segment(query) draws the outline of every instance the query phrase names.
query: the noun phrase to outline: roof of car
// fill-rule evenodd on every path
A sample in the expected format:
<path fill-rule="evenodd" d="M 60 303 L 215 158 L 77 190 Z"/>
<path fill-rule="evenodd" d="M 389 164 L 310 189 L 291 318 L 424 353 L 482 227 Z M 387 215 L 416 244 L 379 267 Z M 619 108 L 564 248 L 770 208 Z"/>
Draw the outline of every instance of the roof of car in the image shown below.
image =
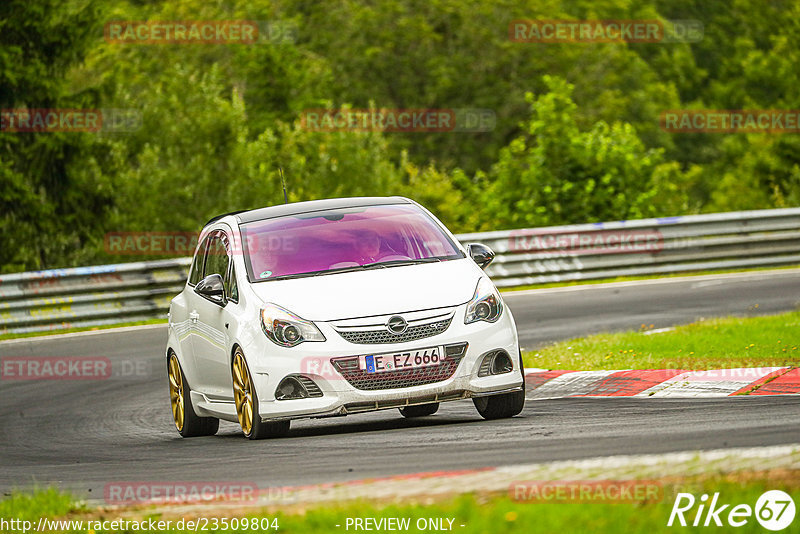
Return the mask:
<path fill-rule="evenodd" d="M 413 202 L 405 197 L 394 196 L 396 197 L 363 197 L 341 198 L 307 201 L 283 204 L 246 211 L 234 212 L 216 217 L 210 221 L 207 225 L 227 215 L 233 215 L 239 223 L 246 223 L 260 220 L 327 210 L 367 206 L 394 204 L 408 204 Z"/>

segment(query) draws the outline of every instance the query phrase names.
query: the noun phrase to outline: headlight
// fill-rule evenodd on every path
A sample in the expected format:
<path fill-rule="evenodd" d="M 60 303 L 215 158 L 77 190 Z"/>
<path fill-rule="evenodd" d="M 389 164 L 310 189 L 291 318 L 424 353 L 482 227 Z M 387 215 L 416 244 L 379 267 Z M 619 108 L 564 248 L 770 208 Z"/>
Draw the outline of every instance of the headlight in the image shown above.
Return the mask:
<path fill-rule="evenodd" d="M 503 305 L 498 292 L 491 282 L 486 278 L 480 278 L 473 297 L 469 303 L 468 303 L 464 321 L 468 324 L 479 321 L 496 322 L 502 314 L 503 309 Z"/>
<path fill-rule="evenodd" d="M 318 342 L 326 340 L 324 336 L 314 324 L 295 315 L 283 308 L 274 304 L 267 304 L 261 311 L 261 319 L 262 329 L 269 339 L 278 345 L 285 347 L 293 347 L 305 341 Z"/>

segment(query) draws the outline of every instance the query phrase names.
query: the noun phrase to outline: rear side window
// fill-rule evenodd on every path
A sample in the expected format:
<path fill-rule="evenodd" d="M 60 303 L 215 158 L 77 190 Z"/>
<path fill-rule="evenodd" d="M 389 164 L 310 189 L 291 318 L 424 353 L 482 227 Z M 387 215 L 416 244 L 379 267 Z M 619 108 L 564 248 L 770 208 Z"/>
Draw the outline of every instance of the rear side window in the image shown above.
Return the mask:
<path fill-rule="evenodd" d="M 231 301 L 238 303 L 239 298 L 238 293 L 238 285 L 237 285 L 235 269 L 234 265 L 231 263 L 227 278 L 225 280 L 225 286 L 226 294 Z"/>
<path fill-rule="evenodd" d="M 207 237 L 199 246 L 193 260 L 188 283 L 194 287 L 203 277 L 203 272 L 206 248 L 209 240 Z"/>

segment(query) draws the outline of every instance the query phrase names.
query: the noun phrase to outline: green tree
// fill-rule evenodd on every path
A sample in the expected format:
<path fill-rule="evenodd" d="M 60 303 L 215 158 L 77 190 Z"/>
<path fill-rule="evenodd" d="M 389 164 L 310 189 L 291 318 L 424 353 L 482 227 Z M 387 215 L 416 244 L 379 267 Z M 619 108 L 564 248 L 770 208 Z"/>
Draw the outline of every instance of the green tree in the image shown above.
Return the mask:
<path fill-rule="evenodd" d="M 528 94 L 532 113 L 530 120 L 524 124 L 525 134 L 515 139 L 501 151 L 498 162 L 492 169 L 493 180 L 489 190 L 489 213 L 495 214 L 493 226 L 507 228 L 639 218 L 679 212 L 685 209 L 681 183 L 686 178 L 674 163 L 665 162 L 661 150 L 647 149 L 630 124 L 598 122 L 585 132 L 579 128 L 575 118 L 577 107 L 571 98 L 573 87 L 560 78 L 545 76 L 544 81 L 550 91 L 535 98 Z"/>
<path fill-rule="evenodd" d="M 115 168 L 110 145 L 93 133 L 69 132 L 22 132 L 0 131 L 0 222 L 0 270 L 7 271 L 42 268 L 86 260 L 86 245 L 103 230 L 105 214 L 113 197 L 109 178 Z M 8 0 L 0 4 L 0 109 L 65 108 L 97 108 L 99 103 L 98 94 L 89 86 L 76 91 L 68 81 L 69 70 L 83 60 L 99 27 L 100 12 L 96 2 L 77 2 Z"/>
<path fill-rule="evenodd" d="M 367 3 L 356 0 L 331 0 L 320 2 L 288 0 L 283 5 L 287 14 L 300 16 L 300 46 L 327 59 L 332 75 L 325 92 L 333 107 L 348 103 L 356 107 L 368 107 L 372 101 L 379 107 L 430 108 L 482 108 L 494 110 L 498 119 L 494 131 L 483 133 L 393 134 L 390 138 L 394 159 L 404 150 L 420 168 L 432 162 L 445 169 L 461 168 L 470 175 L 489 168 L 496 160 L 499 149 L 520 133 L 519 122 L 528 112 L 525 93 L 547 90 L 540 80 L 546 74 L 562 76 L 576 86 L 574 97 L 579 109 L 575 119 L 588 126 L 599 120 L 628 122 L 635 125 L 649 147 L 670 145 L 672 137 L 658 129 L 659 111 L 679 104 L 672 80 L 661 80 L 657 72 L 626 43 L 520 43 L 509 40 L 509 24 L 516 19 L 568 19 L 582 16 L 590 18 L 614 18 L 656 17 L 654 8 L 637 10 L 626 2 L 608 2 L 604 12 L 592 13 L 560 1 L 508 0 L 397 0 Z"/>

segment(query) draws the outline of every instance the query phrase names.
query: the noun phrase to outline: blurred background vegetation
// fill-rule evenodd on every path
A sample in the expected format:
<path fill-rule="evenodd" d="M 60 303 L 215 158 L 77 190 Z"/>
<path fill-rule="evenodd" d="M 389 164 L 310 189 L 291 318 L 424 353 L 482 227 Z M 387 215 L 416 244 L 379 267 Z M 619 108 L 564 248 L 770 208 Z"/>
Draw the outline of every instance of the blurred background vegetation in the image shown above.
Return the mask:
<path fill-rule="evenodd" d="M 141 111 L 142 127 L 130 133 L 0 133 L 0 272 L 5 272 L 134 260 L 104 253 L 103 237 L 107 231 L 195 231 L 216 213 L 282 203 L 278 166 L 284 167 L 291 201 L 340 196 L 405 195 L 422 202 L 457 232 L 800 205 L 800 136 L 789 134 L 670 134 L 659 129 L 659 114 L 666 109 L 800 109 L 800 2 L 775 0 L 566 0 L 313 0 L 3 0 L 0 4 L 0 108 L 121 108 Z M 393 133 L 315 132 L 302 129 L 299 117 L 305 108 L 490 108 L 497 114 L 496 129 L 481 133 Z M 701 42 L 668 44 L 515 43 L 508 40 L 508 23 L 518 19 L 694 19 L 702 21 L 706 35 Z M 284 21 L 298 29 L 294 42 L 248 44 L 109 44 L 103 37 L 104 24 L 113 20 L 220 20 Z"/>

